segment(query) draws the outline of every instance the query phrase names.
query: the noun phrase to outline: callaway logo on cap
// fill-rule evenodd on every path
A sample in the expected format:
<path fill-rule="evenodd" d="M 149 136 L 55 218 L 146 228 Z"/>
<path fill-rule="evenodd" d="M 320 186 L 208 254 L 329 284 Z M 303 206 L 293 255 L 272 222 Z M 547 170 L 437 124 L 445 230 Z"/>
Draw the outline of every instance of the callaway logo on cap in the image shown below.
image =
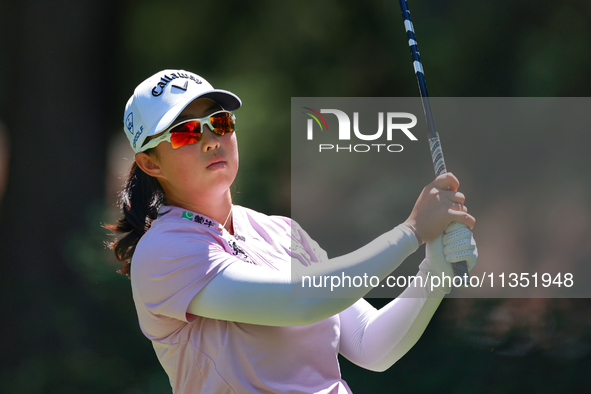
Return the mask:
<path fill-rule="evenodd" d="M 155 74 L 138 85 L 133 94 L 126 104 L 124 116 L 124 130 L 135 153 L 141 152 L 143 143 L 148 136 L 156 135 L 166 129 L 177 117 L 183 111 L 187 105 L 197 98 L 208 98 L 214 100 L 224 109 L 231 111 L 238 109 L 242 104 L 240 99 L 234 94 L 228 91 L 215 89 L 203 78 L 195 74 L 182 70 L 165 70 Z"/>

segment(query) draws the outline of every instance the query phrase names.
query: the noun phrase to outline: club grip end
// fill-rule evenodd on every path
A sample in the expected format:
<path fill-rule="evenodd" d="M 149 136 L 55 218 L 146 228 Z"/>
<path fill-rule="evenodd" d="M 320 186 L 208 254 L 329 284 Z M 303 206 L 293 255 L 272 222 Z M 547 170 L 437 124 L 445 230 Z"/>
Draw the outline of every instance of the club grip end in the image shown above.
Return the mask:
<path fill-rule="evenodd" d="M 453 269 L 454 275 L 454 283 L 457 283 L 455 279 L 455 277 L 459 277 L 461 278 L 461 282 L 463 285 L 463 287 L 469 287 L 469 282 L 470 276 L 467 265 L 466 261 L 459 261 L 461 262 L 453 263 L 451 264 Z"/>

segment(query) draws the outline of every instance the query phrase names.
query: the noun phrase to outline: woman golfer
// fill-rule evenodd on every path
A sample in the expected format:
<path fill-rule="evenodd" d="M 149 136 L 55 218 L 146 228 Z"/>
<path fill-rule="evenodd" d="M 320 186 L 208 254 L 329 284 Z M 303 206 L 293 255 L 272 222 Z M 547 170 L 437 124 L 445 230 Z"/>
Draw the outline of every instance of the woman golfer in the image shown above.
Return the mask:
<path fill-rule="evenodd" d="M 126 235 L 111 245 L 123 266 L 121 272 L 129 276 L 142 332 L 152 341 L 156 354 L 169 377 L 174 393 L 351 393 L 350 389 L 341 377 L 337 355 L 341 354 L 357 365 L 375 371 L 386 370 L 408 351 L 419 338 L 449 287 L 410 286 L 402 295 L 378 311 L 362 298 L 371 288 L 350 286 L 341 293 L 345 298 L 297 298 L 291 296 L 291 286 L 301 284 L 301 276 L 291 271 L 314 276 L 376 276 L 383 279 L 423 242 L 427 242 L 426 257 L 420 265 L 418 277 L 454 275 L 449 262 L 467 260 L 470 269 L 475 265 L 477 253 L 471 230 L 476 220 L 467 213 L 457 179 L 451 174 L 442 175 L 424 188 L 407 220 L 360 249 L 345 256 L 330 259 L 298 224 L 285 217 L 270 216 L 233 204 L 230 189 L 238 170 L 238 147 L 234 111 L 242 105 L 240 99 L 231 92 L 214 89 L 203 77 L 181 70 L 164 70 L 147 79 L 136 88 L 125 109 L 124 130 L 136 154 L 122 197 L 123 218 L 111 228 Z M 457 223 L 443 233 L 451 222 Z"/>

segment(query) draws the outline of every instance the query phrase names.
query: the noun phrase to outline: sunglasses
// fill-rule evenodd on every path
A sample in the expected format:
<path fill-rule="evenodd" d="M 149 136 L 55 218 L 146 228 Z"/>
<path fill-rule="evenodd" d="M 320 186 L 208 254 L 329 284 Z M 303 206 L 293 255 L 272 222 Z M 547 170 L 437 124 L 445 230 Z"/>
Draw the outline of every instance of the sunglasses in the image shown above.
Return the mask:
<path fill-rule="evenodd" d="M 205 117 L 186 120 L 175 125 L 166 130 L 158 137 L 151 140 L 142 147 L 142 151 L 156 147 L 160 143 L 164 141 L 170 142 L 173 149 L 177 149 L 187 145 L 195 144 L 200 142 L 203 132 L 203 126 L 207 125 L 214 134 L 221 136 L 235 131 L 235 115 L 229 111 L 223 110 L 212 113 Z"/>

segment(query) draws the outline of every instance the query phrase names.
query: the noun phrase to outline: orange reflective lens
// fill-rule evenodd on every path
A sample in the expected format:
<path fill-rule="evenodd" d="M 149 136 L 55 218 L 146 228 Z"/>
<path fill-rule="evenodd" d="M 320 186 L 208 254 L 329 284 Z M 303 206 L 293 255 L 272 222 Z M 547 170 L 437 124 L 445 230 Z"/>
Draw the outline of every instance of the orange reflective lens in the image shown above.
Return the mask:
<path fill-rule="evenodd" d="M 225 111 L 220 111 L 203 118 L 186 120 L 170 129 L 170 141 L 173 149 L 177 149 L 183 146 L 193 144 L 200 142 L 203 130 L 203 125 L 207 125 L 213 133 L 219 136 L 223 136 L 227 133 L 235 131 L 235 117 L 231 112 Z"/>

